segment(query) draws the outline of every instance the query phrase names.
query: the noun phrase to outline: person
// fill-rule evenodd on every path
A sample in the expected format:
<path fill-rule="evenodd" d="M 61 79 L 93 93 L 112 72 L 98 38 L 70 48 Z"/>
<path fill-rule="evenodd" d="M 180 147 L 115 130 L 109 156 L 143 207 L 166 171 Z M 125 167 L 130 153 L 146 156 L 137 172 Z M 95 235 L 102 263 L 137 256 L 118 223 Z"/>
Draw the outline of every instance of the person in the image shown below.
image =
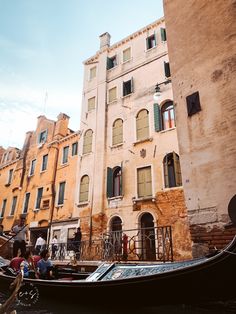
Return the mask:
<path fill-rule="evenodd" d="M 76 255 L 77 260 L 78 259 L 80 258 L 81 248 L 81 244 L 82 234 L 80 226 L 79 228 L 78 226 L 77 230 L 74 235 L 73 243 L 74 247 L 74 251 Z"/>
<path fill-rule="evenodd" d="M 37 277 L 37 275 L 33 259 L 32 254 L 30 250 L 26 250 L 25 255 L 23 260 L 20 264 L 20 270 L 23 271 L 23 276 L 27 278 L 33 278 Z"/>
<path fill-rule="evenodd" d="M 35 245 L 35 249 L 36 255 L 39 255 L 42 250 L 45 249 L 46 242 L 44 238 L 43 239 L 42 234 L 39 234 L 39 236 L 36 241 Z"/>
<path fill-rule="evenodd" d="M 52 243 L 52 254 L 51 258 L 54 259 L 56 255 L 56 251 L 58 250 L 58 242 L 57 235 L 54 235 L 54 236 L 51 243 Z"/>
<path fill-rule="evenodd" d="M 29 241 L 29 237 L 27 225 L 25 225 L 25 218 L 22 216 L 21 215 L 19 224 L 16 225 L 12 227 L 10 234 L 10 235 L 14 237 L 13 248 L 13 257 L 20 256 L 18 255 L 24 256 L 26 252 L 26 240 L 27 242 Z M 21 251 L 19 255 L 19 250 Z"/>
<path fill-rule="evenodd" d="M 52 279 L 53 277 L 53 272 L 52 274 L 53 267 L 52 263 L 49 259 L 49 252 L 47 249 L 43 249 L 40 254 L 41 258 L 38 262 L 37 265 L 37 274 L 40 279 Z"/>

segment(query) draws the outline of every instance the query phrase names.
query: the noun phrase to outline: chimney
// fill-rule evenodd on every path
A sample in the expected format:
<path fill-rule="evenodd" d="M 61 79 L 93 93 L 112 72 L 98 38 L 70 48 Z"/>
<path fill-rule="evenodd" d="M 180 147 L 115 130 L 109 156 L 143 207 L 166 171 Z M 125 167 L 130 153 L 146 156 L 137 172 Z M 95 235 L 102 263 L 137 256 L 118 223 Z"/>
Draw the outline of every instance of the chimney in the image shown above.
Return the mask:
<path fill-rule="evenodd" d="M 63 113 L 60 113 L 57 117 L 57 119 L 55 129 L 54 136 L 58 137 L 63 137 L 67 135 L 68 134 L 68 130 L 69 116 Z"/>
<path fill-rule="evenodd" d="M 103 33 L 103 34 L 99 36 L 100 40 L 100 49 L 106 47 L 110 47 L 110 39 L 111 37 L 109 33 L 107 32 Z"/>

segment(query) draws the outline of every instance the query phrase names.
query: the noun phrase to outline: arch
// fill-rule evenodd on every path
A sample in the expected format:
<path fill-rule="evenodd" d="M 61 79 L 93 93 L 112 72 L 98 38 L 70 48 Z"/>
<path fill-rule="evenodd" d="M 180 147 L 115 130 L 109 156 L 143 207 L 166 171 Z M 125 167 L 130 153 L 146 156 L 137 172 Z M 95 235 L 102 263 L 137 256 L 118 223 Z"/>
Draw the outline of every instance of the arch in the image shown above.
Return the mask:
<path fill-rule="evenodd" d="M 113 124 L 112 129 L 112 145 L 117 145 L 123 143 L 123 120 L 119 118 L 120 119 L 116 119 Z"/>
<path fill-rule="evenodd" d="M 84 133 L 83 146 L 83 154 L 86 154 L 91 152 L 92 150 L 92 143 L 93 131 L 90 129 L 88 130 Z"/>
<path fill-rule="evenodd" d="M 175 152 L 173 152 L 166 155 L 163 160 L 164 174 L 164 176 L 165 188 L 169 188 L 173 187 L 182 186 L 182 181 L 180 164 L 179 157 Z"/>
<path fill-rule="evenodd" d="M 174 105 L 173 101 L 166 101 L 161 107 L 161 118 L 162 130 L 164 130 L 175 127 L 175 118 Z"/>
<path fill-rule="evenodd" d="M 79 202 L 84 202 L 88 201 L 89 187 L 89 177 L 88 175 L 84 175 L 84 177 L 83 175 L 80 181 L 80 187 Z"/>
<path fill-rule="evenodd" d="M 110 228 L 110 242 L 112 246 L 113 255 L 117 258 L 122 254 L 122 221 L 120 217 L 118 216 L 113 216 L 111 220 L 110 221 L 109 230 Z"/>
<path fill-rule="evenodd" d="M 142 109 L 137 113 L 136 120 L 136 134 L 137 140 L 143 140 L 148 138 L 149 136 L 149 111 L 146 109 Z"/>

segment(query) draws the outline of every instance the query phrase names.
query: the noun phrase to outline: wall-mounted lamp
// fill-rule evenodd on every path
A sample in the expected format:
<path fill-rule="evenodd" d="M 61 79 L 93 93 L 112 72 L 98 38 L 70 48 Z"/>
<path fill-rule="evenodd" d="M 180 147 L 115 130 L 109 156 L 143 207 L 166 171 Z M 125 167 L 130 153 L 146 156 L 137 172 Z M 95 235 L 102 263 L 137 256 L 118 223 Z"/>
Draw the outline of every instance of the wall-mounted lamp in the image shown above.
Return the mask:
<path fill-rule="evenodd" d="M 165 84 L 163 85 L 165 85 L 171 82 L 171 79 L 169 79 L 165 81 L 160 83 L 157 83 L 155 87 L 155 92 L 153 96 L 155 102 L 158 102 L 160 98 L 161 94 L 160 84 L 161 85 Z"/>

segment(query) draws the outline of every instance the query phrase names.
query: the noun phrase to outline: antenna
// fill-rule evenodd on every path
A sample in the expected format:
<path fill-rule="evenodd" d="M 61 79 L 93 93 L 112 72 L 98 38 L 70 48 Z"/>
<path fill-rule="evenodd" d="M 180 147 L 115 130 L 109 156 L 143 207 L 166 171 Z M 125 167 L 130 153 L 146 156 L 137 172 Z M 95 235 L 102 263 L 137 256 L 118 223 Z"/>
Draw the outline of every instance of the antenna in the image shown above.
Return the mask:
<path fill-rule="evenodd" d="M 46 90 L 45 95 L 44 102 L 43 113 L 46 114 L 46 105 L 48 97 L 48 93 Z"/>

